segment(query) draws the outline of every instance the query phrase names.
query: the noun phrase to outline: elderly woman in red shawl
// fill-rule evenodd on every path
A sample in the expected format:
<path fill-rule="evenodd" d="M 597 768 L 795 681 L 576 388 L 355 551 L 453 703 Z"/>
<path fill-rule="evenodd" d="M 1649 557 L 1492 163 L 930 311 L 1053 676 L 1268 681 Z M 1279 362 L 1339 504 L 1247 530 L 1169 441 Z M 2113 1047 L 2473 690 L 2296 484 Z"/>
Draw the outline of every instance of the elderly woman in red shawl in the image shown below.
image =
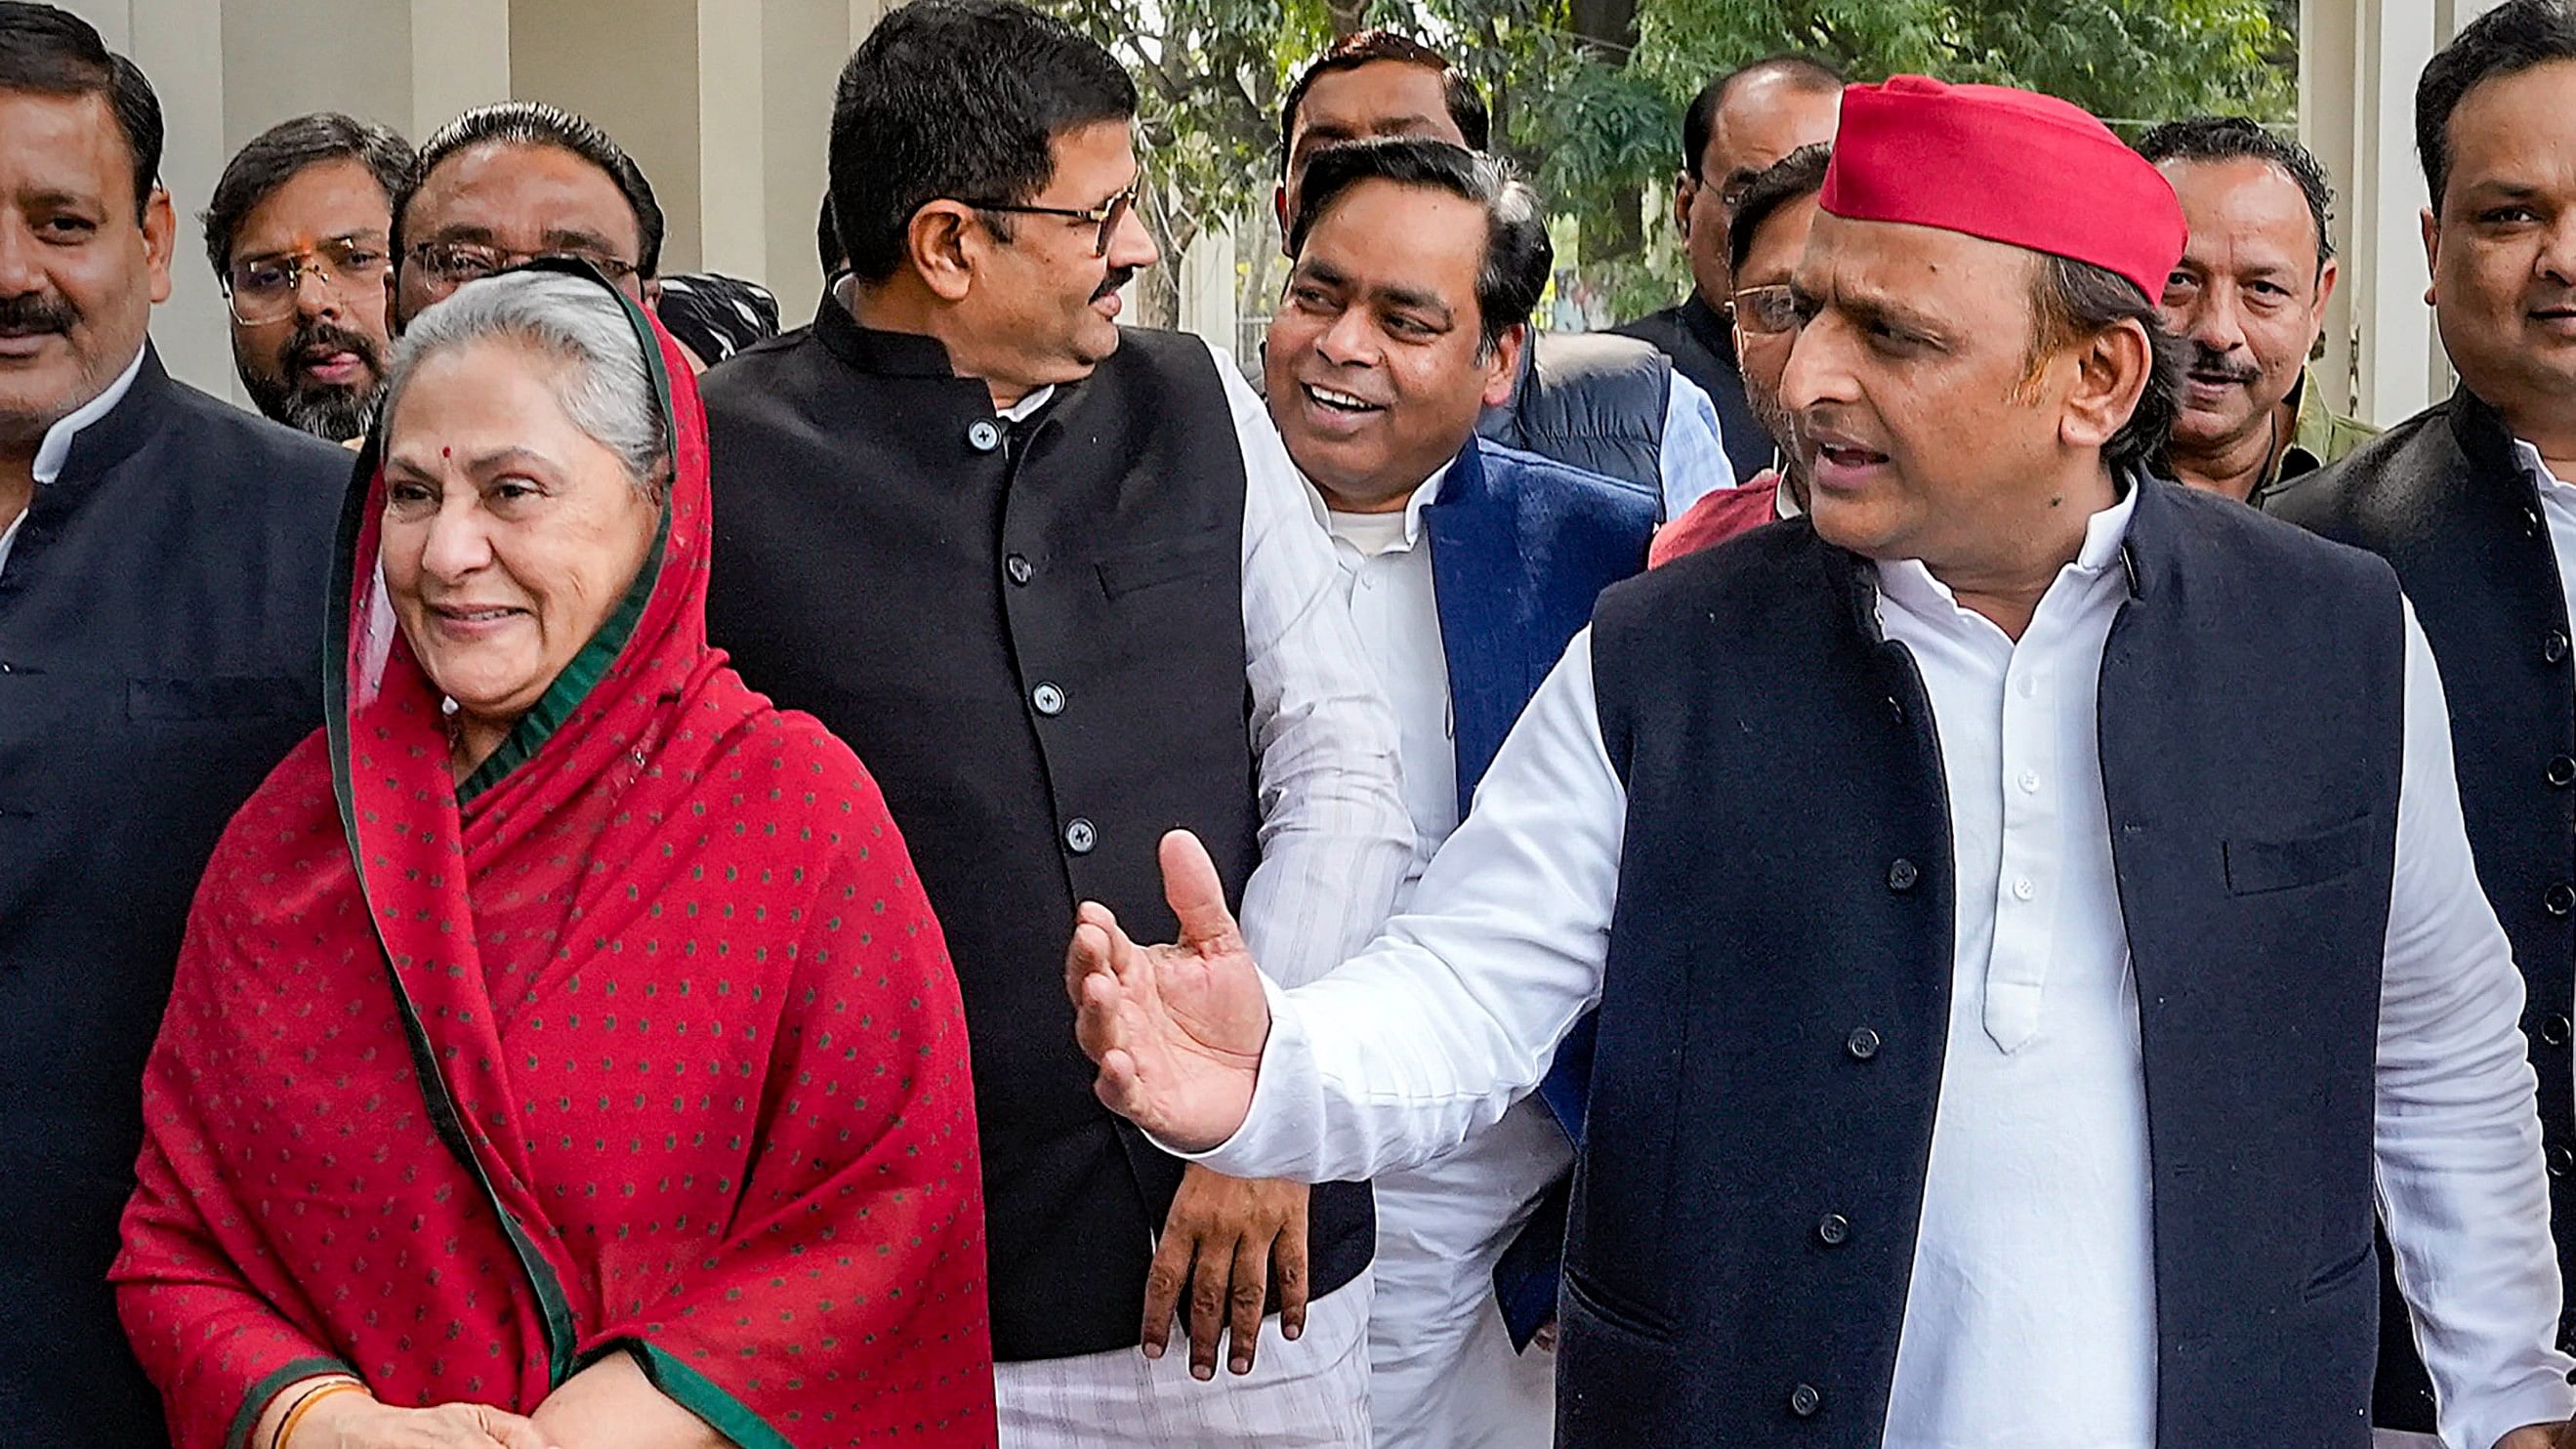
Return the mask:
<path fill-rule="evenodd" d="M 979 1180 L 964 1022 L 941 934 L 876 789 L 850 751 L 817 723 L 754 694 L 706 643 L 707 444 L 694 382 L 667 334 L 595 276 L 541 267 L 470 284 L 415 322 L 395 354 L 383 419 L 345 521 L 330 725 L 289 756 L 230 825 L 203 881 L 144 1088 L 148 1134 L 113 1276 L 135 1351 L 163 1393 L 178 1449 L 630 1449 L 995 1443 Z"/>

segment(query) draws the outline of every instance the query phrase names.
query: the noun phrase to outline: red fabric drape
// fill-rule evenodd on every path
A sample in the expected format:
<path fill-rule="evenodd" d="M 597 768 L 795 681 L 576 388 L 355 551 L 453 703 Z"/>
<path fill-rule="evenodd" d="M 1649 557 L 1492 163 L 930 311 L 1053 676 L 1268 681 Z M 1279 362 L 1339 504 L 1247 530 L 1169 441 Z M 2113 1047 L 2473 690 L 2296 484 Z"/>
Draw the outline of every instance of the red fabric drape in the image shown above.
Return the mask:
<path fill-rule="evenodd" d="M 677 462 L 660 563 L 623 645 L 569 709 L 558 726 L 521 725 L 526 758 L 460 808 L 437 693 L 400 638 L 369 643 L 383 478 L 368 450 L 366 495 L 350 515 L 341 713 L 286 760 L 229 826 L 203 881 L 144 1088 L 147 1132 L 114 1279 L 135 1349 L 165 1397 L 179 1449 L 234 1445 L 278 1383 L 342 1364 L 389 1404 L 477 1401 L 524 1413 L 600 1353 L 634 1351 L 658 1387 L 746 1446 L 994 1442 L 979 1176 L 963 1016 L 940 932 L 877 790 L 851 753 L 809 716 L 775 711 L 705 641 L 709 511 L 706 430 L 693 379 L 667 335 L 629 308 L 658 355 Z"/>

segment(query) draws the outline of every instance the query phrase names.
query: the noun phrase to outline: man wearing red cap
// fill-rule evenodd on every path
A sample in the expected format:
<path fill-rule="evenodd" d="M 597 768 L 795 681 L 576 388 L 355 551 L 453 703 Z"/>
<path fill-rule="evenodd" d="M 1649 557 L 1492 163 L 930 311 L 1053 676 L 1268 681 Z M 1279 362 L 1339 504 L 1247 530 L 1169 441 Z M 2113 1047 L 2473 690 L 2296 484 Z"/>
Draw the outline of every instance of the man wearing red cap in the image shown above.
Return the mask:
<path fill-rule="evenodd" d="M 1851 90 L 1796 295 L 1803 324 L 1782 384 L 1811 483 L 1811 515 L 1613 587 L 1504 744 L 1466 820 L 1381 940 L 1320 982 L 1282 992 L 1255 968 L 1195 841 L 1167 837 L 1161 864 L 1184 944 L 1139 948 L 1099 906 L 1082 908 L 1067 973 L 1102 1098 L 1167 1144 L 1231 1173 L 1341 1180 L 1423 1160 L 1497 1117 L 1544 1072 L 1568 1023 L 1597 1004 L 1598 1033 L 1560 1307 L 1559 1444 L 1974 1449 L 2364 1449 L 2375 1345 L 2373 1217 L 2385 1214 L 2455 1449 L 2549 1449 L 2570 1411 L 2530 1071 L 2516 1028 L 2521 984 L 2470 862 L 2433 660 L 2386 566 L 2143 470 L 2172 413 L 2176 357 L 2151 308 L 2184 240 L 2178 203 L 2157 172 L 2075 107 L 2024 93 L 1907 78 Z"/>

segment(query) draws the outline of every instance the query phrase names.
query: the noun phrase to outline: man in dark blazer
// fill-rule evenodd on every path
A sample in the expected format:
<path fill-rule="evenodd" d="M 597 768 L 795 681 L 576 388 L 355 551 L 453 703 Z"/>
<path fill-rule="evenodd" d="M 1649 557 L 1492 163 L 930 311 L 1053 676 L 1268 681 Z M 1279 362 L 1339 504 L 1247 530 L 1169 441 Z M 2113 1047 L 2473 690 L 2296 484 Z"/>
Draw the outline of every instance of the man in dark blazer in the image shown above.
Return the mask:
<path fill-rule="evenodd" d="M 1456 826 L 1508 729 L 1607 585 L 1640 571 L 1658 507 L 1654 491 L 1495 444 L 1475 434 L 1479 407 L 1508 396 L 1553 253 L 1538 198 L 1495 160 L 1433 139 L 1405 138 L 1336 145 L 1313 156 L 1287 242 L 1294 262 L 1264 348 L 1268 408 L 1334 542 L 1354 630 L 1382 678 L 1400 723 L 1404 790 L 1417 841 L 1409 884 Z M 1562 1204 L 1539 1210 L 1570 1173 L 1582 1082 L 1567 1053 L 1549 1090 L 1439 1161 L 1377 1180 L 1376 1300 L 1371 1320 L 1372 1416 L 1377 1449 L 1546 1448 L 1553 1355 L 1513 1351 L 1535 1324 L 1509 1325 L 1493 1279 L 1508 1244 L 1536 1223 L 1540 1316 L 1553 1311 L 1554 1278 L 1544 1267 L 1563 1231 Z"/>
<path fill-rule="evenodd" d="M 349 461 L 344 451 L 232 407 L 169 378 L 147 338 L 152 305 L 168 293 L 174 210 L 155 180 L 163 130 L 157 100 L 144 76 L 82 21 L 48 5 L 0 4 L 0 1125 L 0 1177 L 12 1196 L 0 1224 L 0 1434 L 13 1444 L 151 1446 L 168 1442 L 158 1399 L 130 1356 L 106 1279 L 141 1137 L 139 1084 L 199 873 L 231 814 L 296 740 L 317 726 L 326 567 Z"/>
<path fill-rule="evenodd" d="M 2514 0 L 2474 23 L 2428 65 L 2418 88 L 2418 140 L 2431 194 L 2424 222 L 2437 324 L 2461 383 L 2451 397 L 2265 501 L 2273 514 L 2383 555 L 2395 569 L 2438 659 L 2450 701 L 2462 802 L 2482 884 L 2506 930 L 2527 988 L 2521 1023 L 2539 1083 L 2539 1105 L 2561 1279 L 2576 1283 L 2576 1055 L 2571 1055 L 2571 1011 L 2576 1011 L 2576 660 L 2571 660 L 2570 586 L 2576 575 L 2576 421 L 2576 255 L 2565 230 L 2576 209 L 2576 16 L 2562 0 Z M 2393 1277 L 2383 1286 L 2383 1349 L 2373 1414 L 2387 1429 L 2430 1433 L 2435 1402 Z M 2576 1346 L 2576 1312 L 2561 1312 L 2558 1343 Z"/>

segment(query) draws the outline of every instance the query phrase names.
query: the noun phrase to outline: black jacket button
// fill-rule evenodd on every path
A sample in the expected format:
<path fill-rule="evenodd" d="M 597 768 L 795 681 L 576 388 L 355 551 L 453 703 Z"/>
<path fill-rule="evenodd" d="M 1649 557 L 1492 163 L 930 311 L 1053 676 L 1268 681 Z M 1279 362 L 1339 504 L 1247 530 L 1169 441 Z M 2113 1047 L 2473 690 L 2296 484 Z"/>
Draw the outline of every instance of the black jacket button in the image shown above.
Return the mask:
<path fill-rule="evenodd" d="M 1085 817 L 1075 817 L 1064 826 L 1063 837 L 1066 848 L 1073 854 L 1082 855 L 1090 853 L 1096 846 L 1097 835 L 1095 824 Z"/>
<path fill-rule="evenodd" d="M 1920 879 L 1919 869 L 1910 859 L 1898 858 L 1890 865 L 1887 876 L 1887 884 L 1892 891 L 1905 892 L 1914 888 Z"/>
<path fill-rule="evenodd" d="M 2570 638 L 2564 631 L 2552 630 L 2544 638 L 2542 649 L 2544 661 L 2550 664 L 2562 663 L 2568 658 L 2570 651 Z"/>
<path fill-rule="evenodd" d="M 1828 1247 L 1839 1247 L 1847 1241 L 1850 1233 L 1850 1223 L 1845 1217 L 1837 1213 L 1827 1213 L 1819 1220 L 1815 1230 L 1818 1241 Z"/>
<path fill-rule="evenodd" d="M 1024 586 L 1030 583 L 1033 577 L 1034 569 L 1029 559 L 1019 553 L 1012 553 L 1006 557 L 1004 566 L 1006 575 L 1011 583 Z"/>
<path fill-rule="evenodd" d="M 2571 1039 L 2571 1019 L 2565 1014 L 2553 1014 L 2544 1019 L 2541 1025 L 2540 1034 L 2544 1042 L 2551 1046 L 2567 1046 Z"/>
<path fill-rule="evenodd" d="M 1049 682 L 1041 682 L 1032 689 L 1031 700 L 1033 706 L 1041 716 L 1053 717 L 1063 713 L 1068 702 L 1061 687 Z"/>
<path fill-rule="evenodd" d="M 2552 1146 L 2546 1150 L 2545 1158 L 2547 1171 L 2552 1177 L 2565 1177 L 2571 1169 L 2576 1169 L 2576 1153 L 2564 1146 Z"/>
<path fill-rule="evenodd" d="M 1791 1412 L 1800 1418 L 1813 1417 L 1822 1407 L 1822 1392 L 1810 1384 L 1800 1383 L 1791 1390 L 1788 1401 Z"/>
<path fill-rule="evenodd" d="M 1003 436 L 1001 428 L 991 419 L 977 419 L 968 426 L 966 440 L 975 451 L 989 453 L 1000 447 Z"/>
<path fill-rule="evenodd" d="M 1846 1040 L 1847 1053 L 1854 1059 L 1864 1061 L 1874 1058 L 1883 1043 L 1880 1037 L 1873 1029 L 1863 1026 L 1851 1031 Z"/>
<path fill-rule="evenodd" d="M 2544 896 L 2543 907 L 2553 917 L 2565 917 L 2576 911 L 2576 886 L 2563 882 L 2549 887 Z"/>

